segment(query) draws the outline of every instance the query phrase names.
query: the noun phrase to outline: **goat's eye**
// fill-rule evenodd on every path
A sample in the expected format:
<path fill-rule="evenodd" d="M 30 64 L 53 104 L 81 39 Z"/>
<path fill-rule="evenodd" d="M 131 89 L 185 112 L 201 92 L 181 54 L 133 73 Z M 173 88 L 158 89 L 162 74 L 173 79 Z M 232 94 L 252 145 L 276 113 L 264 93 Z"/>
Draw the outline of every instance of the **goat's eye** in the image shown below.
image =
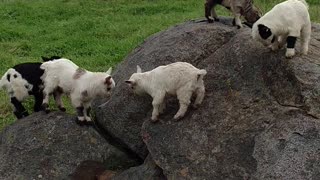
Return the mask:
<path fill-rule="evenodd" d="M 17 78 L 17 74 L 14 74 L 14 78 Z"/>

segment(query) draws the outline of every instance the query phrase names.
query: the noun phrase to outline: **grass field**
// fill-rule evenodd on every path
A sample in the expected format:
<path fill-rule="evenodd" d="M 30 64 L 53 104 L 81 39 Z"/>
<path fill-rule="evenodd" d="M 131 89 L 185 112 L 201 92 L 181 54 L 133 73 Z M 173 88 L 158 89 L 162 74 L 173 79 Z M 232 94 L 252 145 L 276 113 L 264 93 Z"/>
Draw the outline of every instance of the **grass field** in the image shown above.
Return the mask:
<path fill-rule="evenodd" d="M 9 68 L 18 63 L 40 61 L 40 56 L 46 56 L 57 55 L 72 59 L 78 65 L 92 71 L 103 71 L 107 70 L 109 66 L 114 66 L 122 60 L 132 49 L 143 41 L 147 37 L 152 34 L 165 29 L 170 26 L 184 21 L 203 17 L 203 6 L 204 0 L 102 0 L 0 0 L 0 76 Z M 2 89 L 0 92 L 0 130 L 5 126 L 15 121 L 9 101 L 9 99 Z M 320 4 L 319 0 L 307 0 L 310 5 L 310 13 L 313 21 L 320 22 Z M 254 0 L 263 12 L 270 10 L 273 5 L 282 1 L 280 0 Z M 32 109 L 33 99 L 31 98 L 23 104 L 28 108 L 30 113 Z M 218 15 L 231 15 L 228 11 L 220 7 L 218 9 Z M 68 104 L 67 108 L 69 113 L 73 113 L 68 100 L 64 100 Z"/>

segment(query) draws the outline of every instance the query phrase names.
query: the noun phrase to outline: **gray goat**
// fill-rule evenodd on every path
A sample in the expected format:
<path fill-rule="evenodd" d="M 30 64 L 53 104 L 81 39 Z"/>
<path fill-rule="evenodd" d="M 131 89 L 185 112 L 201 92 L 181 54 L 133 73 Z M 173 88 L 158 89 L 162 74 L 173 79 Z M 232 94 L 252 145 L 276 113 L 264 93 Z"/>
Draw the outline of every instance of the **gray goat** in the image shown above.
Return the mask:
<path fill-rule="evenodd" d="M 219 4 L 232 11 L 232 12 L 234 16 L 233 25 L 237 25 L 238 28 L 243 28 L 242 23 L 240 17 L 244 16 L 247 22 L 246 24 L 251 27 L 255 21 L 256 22 L 259 19 L 261 14 L 259 10 L 253 5 L 253 0 L 206 0 L 205 7 L 205 16 L 210 24 L 214 21 L 208 16 L 211 16 L 215 21 L 219 21 L 219 20 L 214 7 L 218 4 Z"/>

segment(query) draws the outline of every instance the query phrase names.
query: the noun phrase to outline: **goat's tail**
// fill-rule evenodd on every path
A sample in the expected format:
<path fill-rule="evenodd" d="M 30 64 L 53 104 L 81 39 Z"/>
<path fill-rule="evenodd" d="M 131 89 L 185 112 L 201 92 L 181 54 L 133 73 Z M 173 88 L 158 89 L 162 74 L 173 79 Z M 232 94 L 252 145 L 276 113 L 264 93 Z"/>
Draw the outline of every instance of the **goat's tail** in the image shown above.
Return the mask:
<path fill-rule="evenodd" d="M 198 71 L 197 74 L 197 80 L 202 80 L 203 78 L 207 73 L 207 71 L 203 69 L 202 69 Z"/>
<path fill-rule="evenodd" d="M 307 3 L 306 0 L 297 0 L 303 3 L 308 9 L 309 7 Z"/>

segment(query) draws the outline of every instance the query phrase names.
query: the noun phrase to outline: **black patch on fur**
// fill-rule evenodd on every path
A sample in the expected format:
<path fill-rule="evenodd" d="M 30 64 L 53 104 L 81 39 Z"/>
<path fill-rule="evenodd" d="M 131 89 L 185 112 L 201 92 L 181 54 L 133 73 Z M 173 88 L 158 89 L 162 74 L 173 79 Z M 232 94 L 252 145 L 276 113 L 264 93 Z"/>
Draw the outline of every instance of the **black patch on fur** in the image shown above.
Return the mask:
<path fill-rule="evenodd" d="M 258 27 L 259 32 L 260 36 L 264 39 L 268 39 L 272 34 L 271 29 L 266 26 L 265 26 L 261 24 L 259 24 Z"/>
<path fill-rule="evenodd" d="M 10 79 L 11 75 L 9 74 L 7 74 L 7 79 L 10 83 Z"/>
<path fill-rule="evenodd" d="M 289 36 L 288 35 L 287 42 L 287 48 L 290 48 L 291 49 L 295 47 L 295 42 L 296 44 L 297 37 Z"/>
<path fill-rule="evenodd" d="M 33 85 L 33 89 L 32 90 L 33 94 L 39 92 L 39 87 L 42 83 L 42 80 L 39 78 L 43 75 L 44 71 L 43 69 L 40 69 L 40 67 L 42 63 L 21 63 L 23 64 L 19 64 L 13 67 L 17 72 L 21 74 L 22 78 L 26 80 L 28 83 Z"/>
<path fill-rule="evenodd" d="M 54 60 L 58 59 L 62 59 L 61 58 L 60 56 L 52 56 L 48 58 L 48 57 L 41 56 L 42 60 L 45 62 Z"/>

